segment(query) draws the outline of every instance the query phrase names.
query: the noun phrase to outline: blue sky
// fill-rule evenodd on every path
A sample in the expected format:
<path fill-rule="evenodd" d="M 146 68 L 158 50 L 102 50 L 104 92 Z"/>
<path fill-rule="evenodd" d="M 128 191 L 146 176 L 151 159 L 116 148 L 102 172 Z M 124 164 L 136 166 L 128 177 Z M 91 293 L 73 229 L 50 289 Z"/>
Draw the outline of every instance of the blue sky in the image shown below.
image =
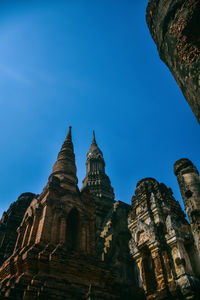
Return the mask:
<path fill-rule="evenodd" d="M 152 177 L 172 188 L 176 199 L 181 200 L 177 182 L 173 172 L 173 164 L 178 158 L 187 157 L 200 169 L 199 149 L 200 145 L 199 136 L 200 132 L 199 125 L 170 72 L 159 58 L 156 47 L 149 33 L 145 20 L 145 11 L 148 0 L 122 1 L 115 0 L 107 1 L 17 1 L 2 0 L 0 4 L 0 134 L 1 138 L 0 157 L 1 162 L 0 201 L 0 215 L 22 192 L 40 193 L 45 185 L 69 126 L 72 126 L 77 168 L 80 187 L 85 174 L 85 160 L 92 138 L 92 130 L 95 129 L 97 142 L 104 154 L 106 169 L 115 191 L 116 198 L 129 203 L 134 192 L 137 181 L 144 177 Z"/>

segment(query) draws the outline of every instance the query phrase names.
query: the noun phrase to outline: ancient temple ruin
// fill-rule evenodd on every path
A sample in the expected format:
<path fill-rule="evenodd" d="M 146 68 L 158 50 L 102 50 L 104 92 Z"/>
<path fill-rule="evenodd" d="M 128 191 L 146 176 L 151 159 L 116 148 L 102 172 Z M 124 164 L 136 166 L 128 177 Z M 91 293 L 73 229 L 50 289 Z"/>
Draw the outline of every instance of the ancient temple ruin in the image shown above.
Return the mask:
<path fill-rule="evenodd" d="M 195 166 L 187 159 L 181 159 L 174 164 L 174 172 L 177 177 L 189 222 L 181 208 L 178 201 L 174 199 L 171 189 L 152 178 L 144 178 L 138 182 L 130 205 L 116 200 L 110 180 L 105 171 L 105 163 L 102 151 L 98 147 L 94 134 L 91 146 L 87 154 L 86 167 L 86 174 L 81 191 L 78 187 L 76 172 L 75 157 L 70 127 L 66 138 L 62 146 L 47 183 L 40 195 L 29 193 L 22 194 L 3 215 L 0 222 L 0 299 L 68 299 L 72 300 L 87 299 L 103 300 L 107 299 L 200 299 L 199 293 L 200 287 L 200 181 L 199 174 Z"/>

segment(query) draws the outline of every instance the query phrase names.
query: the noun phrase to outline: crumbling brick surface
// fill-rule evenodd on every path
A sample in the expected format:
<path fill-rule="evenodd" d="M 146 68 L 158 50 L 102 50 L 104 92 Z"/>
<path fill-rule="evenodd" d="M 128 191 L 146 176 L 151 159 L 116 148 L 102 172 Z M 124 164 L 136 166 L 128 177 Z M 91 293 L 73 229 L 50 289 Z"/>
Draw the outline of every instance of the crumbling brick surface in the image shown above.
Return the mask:
<path fill-rule="evenodd" d="M 186 99 L 194 113 L 198 121 L 200 122 L 200 78 L 199 74 L 200 66 L 200 4 L 198 0 L 150 0 L 147 7 L 146 16 L 146 20 L 151 34 L 157 46 L 160 57 L 166 64 L 169 68 L 182 91 Z"/>

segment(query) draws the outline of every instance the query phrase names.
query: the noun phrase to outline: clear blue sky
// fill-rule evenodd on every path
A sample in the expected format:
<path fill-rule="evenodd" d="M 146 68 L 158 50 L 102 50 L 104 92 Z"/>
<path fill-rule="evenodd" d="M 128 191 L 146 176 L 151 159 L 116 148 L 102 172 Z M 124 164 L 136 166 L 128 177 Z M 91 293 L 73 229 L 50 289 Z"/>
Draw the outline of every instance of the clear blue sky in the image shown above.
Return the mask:
<path fill-rule="evenodd" d="M 173 164 L 178 158 L 187 157 L 200 169 L 199 151 L 200 147 L 200 128 L 191 110 L 168 69 L 160 59 L 145 22 L 145 13 L 147 0 L 75 1 L 17 1 L 0 1 L 0 135 L 1 139 L 0 156 L 0 202 L 0 215 L 22 192 L 40 193 L 50 175 L 52 166 L 70 125 L 72 126 L 77 168 L 80 187 L 85 174 L 85 165 L 86 155 L 92 139 L 92 130 L 95 129 L 97 142 L 104 154 L 107 173 L 115 190 L 116 198 L 129 203 L 134 192 L 137 181 L 144 177 L 153 177 L 169 186 L 173 189 L 176 199 L 181 200 L 176 179 L 173 173 Z"/>

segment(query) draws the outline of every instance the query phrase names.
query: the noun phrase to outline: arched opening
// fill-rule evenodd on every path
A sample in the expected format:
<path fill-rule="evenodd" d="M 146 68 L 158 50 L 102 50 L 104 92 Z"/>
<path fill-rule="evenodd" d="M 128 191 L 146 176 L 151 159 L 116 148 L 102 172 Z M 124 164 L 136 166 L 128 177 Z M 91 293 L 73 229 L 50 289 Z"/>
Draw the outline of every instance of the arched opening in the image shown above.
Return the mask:
<path fill-rule="evenodd" d="M 73 208 L 68 215 L 66 225 L 67 223 L 66 230 L 66 241 L 67 247 L 69 251 L 78 251 L 80 248 L 81 243 L 80 240 L 80 219 L 79 214 L 76 208 Z"/>
<path fill-rule="evenodd" d="M 142 272 L 143 282 L 145 285 L 147 294 L 150 294 L 155 291 L 157 287 L 157 283 L 155 273 L 155 269 L 154 262 L 152 258 L 151 253 L 148 247 L 144 247 L 142 251 Z"/>

